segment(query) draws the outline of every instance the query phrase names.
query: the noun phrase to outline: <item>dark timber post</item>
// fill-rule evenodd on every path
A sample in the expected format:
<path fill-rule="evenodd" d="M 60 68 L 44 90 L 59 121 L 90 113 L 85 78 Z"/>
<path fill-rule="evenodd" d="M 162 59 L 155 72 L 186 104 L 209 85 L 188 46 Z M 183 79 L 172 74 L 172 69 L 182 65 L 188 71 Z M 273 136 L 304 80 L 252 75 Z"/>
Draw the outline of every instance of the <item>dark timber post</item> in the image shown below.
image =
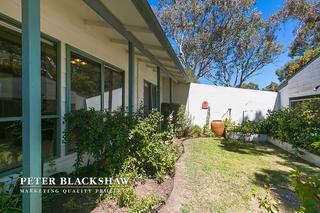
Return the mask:
<path fill-rule="evenodd" d="M 158 112 L 161 112 L 161 101 L 160 97 L 161 93 L 160 81 L 161 81 L 160 71 L 160 67 L 158 65 L 157 68 L 157 103 L 156 101 L 157 105 L 157 108 Z"/>
<path fill-rule="evenodd" d="M 170 103 L 171 105 L 173 101 L 172 100 L 173 96 L 172 98 L 173 94 L 173 87 L 172 89 L 173 85 L 172 78 L 170 78 L 169 81 L 169 94 L 170 92 L 169 97 Z"/>
<path fill-rule="evenodd" d="M 129 41 L 128 46 L 129 52 L 128 50 L 129 54 L 128 62 L 129 68 L 128 91 L 128 108 L 129 112 L 133 112 L 134 110 L 134 105 L 135 87 L 134 85 L 135 81 L 135 60 L 134 62 L 135 58 L 134 48 L 133 44 Z"/>

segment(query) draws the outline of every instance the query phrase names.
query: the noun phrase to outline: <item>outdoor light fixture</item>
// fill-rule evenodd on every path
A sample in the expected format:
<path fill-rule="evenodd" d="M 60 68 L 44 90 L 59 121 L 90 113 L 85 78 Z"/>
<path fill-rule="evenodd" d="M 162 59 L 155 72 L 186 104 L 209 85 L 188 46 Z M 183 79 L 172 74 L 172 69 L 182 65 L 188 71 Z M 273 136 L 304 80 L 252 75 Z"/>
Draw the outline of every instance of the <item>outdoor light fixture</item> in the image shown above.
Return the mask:
<path fill-rule="evenodd" d="M 317 91 L 320 87 L 320 85 L 316 86 L 313 90 L 313 91 Z"/>

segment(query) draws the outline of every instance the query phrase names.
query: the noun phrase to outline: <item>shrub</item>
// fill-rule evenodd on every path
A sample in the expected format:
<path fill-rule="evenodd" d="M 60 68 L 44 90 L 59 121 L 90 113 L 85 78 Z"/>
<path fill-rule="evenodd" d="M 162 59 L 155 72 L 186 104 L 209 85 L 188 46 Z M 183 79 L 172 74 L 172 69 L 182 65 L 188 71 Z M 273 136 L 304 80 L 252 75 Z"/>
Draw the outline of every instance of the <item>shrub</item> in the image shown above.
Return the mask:
<path fill-rule="evenodd" d="M 169 126 L 168 126 L 170 122 L 170 116 L 172 116 L 172 118 L 171 122 L 173 125 L 175 127 L 177 123 L 178 112 L 181 105 L 180 104 L 172 103 L 162 103 L 161 106 L 161 113 L 163 117 L 162 125 L 162 129 L 164 130 L 168 130 Z"/>
<path fill-rule="evenodd" d="M 117 111 L 112 113 L 110 112 L 102 112 L 91 109 L 89 110 L 79 110 L 66 115 L 65 119 L 67 122 L 67 127 L 64 133 L 64 140 L 69 144 L 76 143 L 75 150 L 77 153 L 77 158 L 75 166 L 78 170 L 80 168 L 83 162 L 83 158 L 85 154 L 88 154 L 94 158 L 98 173 L 101 174 L 107 171 L 111 173 L 120 169 L 128 154 L 128 139 L 130 131 L 142 118 L 139 114 L 131 113 L 127 113 L 123 110 Z"/>
<path fill-rule="evenodd" d="M 242 125 L 238 127 L 230 128 L 229 131 L 241 132 L 245 133 L 254 134 L 254 133 L 267 134 L 282 141 L 292 144 L 294 147 L 299 148 L 298 147 L 310 150 L 312 153 L 320 154 L 319 144 L 320 138 L 320 101 L 315 99 L 302 102 L 293 107 L 283 109 L 276 111 L 269 112 L 267 119 L 259 121 L 245 121 Z"/>
<path fill-rule="evenodd" d="M 153 111 L 149 116 L 139 122 L 134 129 L 133 128 L 129 135 L 130 147 L 130 157 L 134 158 L 136 163 L 135 165 L 138 169 L 139 173 L 145 174 L 149 176 L 155 177 L 158 181 L 161 181 L 166 173 L 171 171 L 174 168 L 176 159 L 177 152 L 177 148 L 172 144 L 172 135 L 167 131 L 162 132 L 158 132 L 159 127 L 158 125 L 162 118 L 159 112 Z"/>
<path fill-rule="evenodd" d="M 192 120 L 191 116 L 187 110 L 186 112 L 186 109 L 184 105 L 181 105 L 179 108 L 177 115 L 177 121 L 174 127 L 175 131 L 175 134 L 179 137 L 186 137 L 190 135 L 190 131 L 192 126 Z"/>
<path fill-rule="evenodd" d="M 3 192 L 4 183 L 0 183 L 0 208 L 1 212 L 5 213 L 20 212 L 22 211 L 22 197 L 21 193 L 17 192 L 17 191 L 15 188 L 12 193 L 13 194 L 6 194 Z M 14 184 L 11 184 L 10 187 L 14 187 Z"/>
<path fill-rule="evenodd" d="M 210 107 L 208 107 L 207 112 L 206 118 L 206 122 L 203 128 L 203 132 L 202 132 L 204 136 L 209 137 L 213 137 L 214 135 L 215 134 L 211 131 L 210 124 L 210 118 L 211 116 L 210 111 Z"/>
<path fill-rule="evenodd" d="M 192 124 L 192 120 L 190 115 L 186 110 L 184 105 L 172 103 L 162 103 L 161 107 L 161 112 L 163 116 L 162 127 L 163 130 L 169 130 L 169 126 L 168 126 L 170 118 L 171 116 L 171 123 L 173 127 L 174 132 L 177 137 L 186 137 L 190 135 L 191 131 Z"/>
<path fill-rule="evenodd" d="M 302 199 L 302 204 L 299 212 L 313 213 L 314 212 L 320 212 L 320 177 L 308 175 L 302 173 L 293 169 L 289 172 L 291 172 L 291 184 L 294 189 L 297 196 L 301 201 Z"/>
<path fill-rule="evenodd" d="M 77 157 L 75 167 L 80 172 L 85 154 L 92 156 L 94 158 L 96 167 L 99 175 L 104 174 L 113 174 L 121 171 L 126 164 L 135 169 L 143 176 L 149 176 L 154 177 L 159 181 L 163 180 L 164 175 L 171 171 L 174 167 L 176 159 L 177 147 L 172 144 L 172 131 L 166 131 L 159 132 L 159 127 L 162 117 L 160 113 L 154 111 L 144 118 L 140 113 L 127 113 L 123 110 L 112 113 L 96 111 L 92 109 L 88 111 L 84 110 L 80 110 L 67 115 L 66 118 L 68 124 L 64 134 L 64 138 L 67 143 L 76 142 L 75 150 L 77 153 Z"/>
<path fill-rule="evenodd" d="M 190 136 L 195 138 L 197 137 L 201 137 L 202 135 L 202 129 L 199 125 L 196 125 L 192 126 L 190 133 Z"/>

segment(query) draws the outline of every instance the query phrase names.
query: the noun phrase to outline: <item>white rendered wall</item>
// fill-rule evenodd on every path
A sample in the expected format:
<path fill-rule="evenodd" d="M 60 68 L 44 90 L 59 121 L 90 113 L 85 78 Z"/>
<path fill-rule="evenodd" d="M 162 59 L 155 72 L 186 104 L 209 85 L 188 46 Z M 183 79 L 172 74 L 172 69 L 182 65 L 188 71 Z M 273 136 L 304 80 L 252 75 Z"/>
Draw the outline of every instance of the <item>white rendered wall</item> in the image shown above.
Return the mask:
<path fill-rule="evenodd" d="M 241 123 L 243 118 L 243 111 L 246 120 L 263 119 L 266 115 L 268 110 L 275 110 L 277 99 L 277 93 L 273 92 L 254 90 L 247 89 L 233 88 L 191 83 L 190 86 L 187 104 L 187 109 L 193 118 L 193 123 L 202 126 L 206 123 L 207 110 L 202 109 L 202 101 L 208 101 L 211 113 L 210 121 L 214 119 L 223 120 L 229 117 L 228 110 L 231 107 L 231 119 L 237 123 Z"/>
<path fill-rule="evenodd" d="M 313 87 L 314 88 L 318 85 L 320 85 L 320 57 L 318 57 L 312 62 L 290 79 L 288 80 L 288 84 L 283 88 L 279 91 L 281 107 L 288 107 L 289 105 L 289 98 L 305 96 L 320 94 L 320 87 L 317 91 L 313 91 Z"/>

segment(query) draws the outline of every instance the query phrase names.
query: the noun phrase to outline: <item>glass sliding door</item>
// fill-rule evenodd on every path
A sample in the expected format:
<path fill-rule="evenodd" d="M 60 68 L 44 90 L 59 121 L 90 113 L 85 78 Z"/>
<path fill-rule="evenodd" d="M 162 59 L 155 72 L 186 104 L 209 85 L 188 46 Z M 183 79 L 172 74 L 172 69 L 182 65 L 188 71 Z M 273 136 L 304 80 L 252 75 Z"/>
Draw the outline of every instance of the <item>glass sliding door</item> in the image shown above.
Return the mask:
<path fill-rule="evenodd" d="M 0 173 L 21 166 L 22 156 L 22 69 L 22 49 L 20 29 L 12 27 L 8 28 L 0 25 Z M 56 156 L 57 128 L 58 111 L 57 86 L 57 43 L 42 38 L 41 47 L 41 102 L 42 106 L 41 110 L 42 114 L 42 155 L 43 159 L 50 158 Z"/>

